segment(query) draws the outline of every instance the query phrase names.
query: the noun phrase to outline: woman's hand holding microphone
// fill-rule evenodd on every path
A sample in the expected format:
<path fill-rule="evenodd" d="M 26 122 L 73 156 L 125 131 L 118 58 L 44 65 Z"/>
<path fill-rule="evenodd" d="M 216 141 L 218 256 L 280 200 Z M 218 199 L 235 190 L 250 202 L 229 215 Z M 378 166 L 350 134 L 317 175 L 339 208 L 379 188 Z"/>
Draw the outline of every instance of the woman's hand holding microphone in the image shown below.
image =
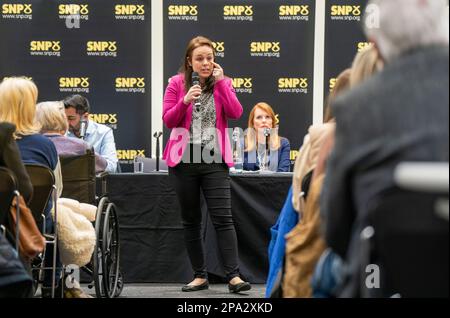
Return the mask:
<path fill-rule="evenodd" d="M 191 87 L 188 92 L 185 96 L 184 99 L 184 103 L 187 105 L 197 100 L 200 96 L 202 92 L 200 85 L 195 85 Z"/>
<path fill-rule="evenodd" d="M 199 85 L 193 85 L 189 90 L 185 96 L 183 101 L 187 105 L 197 100 L 200 96 L 202 92 L 201 86 Z M 218 63 L 212 62 L 213 70 L 211 75 L 214 77 L 216 83 L 217 82 L 221 80 L 224 79 L 224 72 L 222 68 Z"/>

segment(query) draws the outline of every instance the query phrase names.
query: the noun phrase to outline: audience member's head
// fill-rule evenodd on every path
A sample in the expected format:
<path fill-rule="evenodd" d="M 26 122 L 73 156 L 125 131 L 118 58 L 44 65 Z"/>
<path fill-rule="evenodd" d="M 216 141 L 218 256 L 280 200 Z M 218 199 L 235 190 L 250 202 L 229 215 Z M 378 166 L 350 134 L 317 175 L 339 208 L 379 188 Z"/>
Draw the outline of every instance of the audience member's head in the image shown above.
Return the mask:
<path fill-rule="evenodd" d="M 38 94 L 38 90 L 33 81 L 23 77 L 11 77 L 3 80 L 0 84 L 0 122 L 3 121 L 10 122 L 16 125 L 16 135 L 31 135 L 39 132 L 39 125 L 35 122 L 36 105 Z"/>
<path fill-rule="evenodd" d="M 58 133 L 62 135 L 66 133 L 68 129 L 68 125 L 67 118 L 64 111 L 64 104 L 60 101 L 52 101 L 50 102 L 44 102 L 37 104 L 36 109 L 37 107 L 36 119 L 41 127 L 41 133 Z"/>
<path fill-rule="evenodd" d="M 335 85 L 329 95 L 326 102 L 325 109 L 324 122 L 329 122 L 334 119 L 332 114 L 331 105 L 331 104 L 336 98 L 338 96 L 350 88 L 350 79 L 351 69 L 346 69 L 337 76 Z"/>
<path fill-rule="evenodd" d="M 84 96 L 78 95 L 73 95 L 68 97 L 67 97 L 63 100 L 64 108 L 66 109 L 70 108 L 74 108 L 76 112 L 80 115 L 83 115 L 90 112 L 90 106 L 89 102 Z"/>
<path fill-rule="evenodd" d="M 375 46 L 371 44 L 371 45 L 362 50 L 358 52 L 353 61 L 350 76 L 350 88 L 360 84 L 373 75 L 378 72 L 383 68 L 384 64 L 382 60 L 379 55 L 379 53 Z"/>
<path fill-rule="evenodd" d="M 422 47 L 434 45 L 448 45 L 449 41 L 448 27 L 447 8 L 448 4 L 446 0 L 371 0 L 369 4 L 365 19 L 365 31 L 367 38 L 371 41 L 375 42 L 384 60 L 389 62 L 409 51 Z"/>
<path fill-rule="evenodd" d="M 63 101 L 66 115 L 69 126 L 69 130 L 76 135 L 78 135 L 80 131 L 81 125 L 81 121 L 87 121 L 90 109 L 89 101 L 84 97 L 80 95 L 73 95 L 68 97 Z"/>

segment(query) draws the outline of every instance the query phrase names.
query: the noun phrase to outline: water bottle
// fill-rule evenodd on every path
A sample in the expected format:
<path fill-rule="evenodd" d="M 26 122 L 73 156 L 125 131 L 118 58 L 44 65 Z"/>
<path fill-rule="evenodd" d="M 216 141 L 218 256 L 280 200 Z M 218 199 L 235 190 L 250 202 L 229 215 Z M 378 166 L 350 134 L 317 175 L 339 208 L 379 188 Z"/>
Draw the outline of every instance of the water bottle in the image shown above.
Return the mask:
<path fill-rule="evenodd" d="M 140 156 L 136 156 L 133 163 L 134 165 L 134 173 L 143 173 L 144 171 L 144 162 L 141 161 L 139 157 Z"/>
<path fill-rule="evenodd" d="M 235 160 L 234 164 L 235 172 L 238 173 L 242 173 L 243 169 L 243 161 L 241 160 Z"/>
<path fill-rule="evenodd" d="M 234 171 L 237 173 L 242 173 L 243 169 L 243 156 L 242 149 L 240 141 L 240 135 L 239 128 L 235 128 L 233 132 L 233 138 L 234 148 L 233 153 Z"/>

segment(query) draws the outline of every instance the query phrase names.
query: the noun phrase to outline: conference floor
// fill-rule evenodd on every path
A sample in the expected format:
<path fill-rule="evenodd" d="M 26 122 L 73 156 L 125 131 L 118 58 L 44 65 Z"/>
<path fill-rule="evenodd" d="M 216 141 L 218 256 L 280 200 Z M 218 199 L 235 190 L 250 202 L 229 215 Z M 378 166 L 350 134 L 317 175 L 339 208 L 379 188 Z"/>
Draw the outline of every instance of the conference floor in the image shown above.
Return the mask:
<path fill-rule="evenodd" d="M 205 290 L 196 292 L 182 292 L 181 290 L 182 284 L 129 284 L 125 285 L 120 297 L 123 298 L 263 298 L 265 291 L 265 284 L 252 284 L 252 288 L 250 291 L 239 294 L 235 294 L 229 293 L 227 284 L 210 284 L 209 290 Z M 82 286 L 85 292 L 95 297 L 95 293 L 94 289 L 88 289 L 86 284 Z"/>

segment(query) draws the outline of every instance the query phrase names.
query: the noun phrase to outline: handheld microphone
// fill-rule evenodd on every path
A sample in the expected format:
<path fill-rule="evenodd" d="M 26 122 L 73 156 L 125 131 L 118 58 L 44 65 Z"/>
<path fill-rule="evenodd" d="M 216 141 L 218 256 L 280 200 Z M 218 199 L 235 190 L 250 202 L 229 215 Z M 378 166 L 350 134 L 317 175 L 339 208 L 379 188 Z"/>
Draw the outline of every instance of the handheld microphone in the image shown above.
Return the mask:
<path fill-rule="evenodd" d="M 81 120 L 80 123 L 80 138 L 83 139 L 84 139 L 87 128 L 87 121 L 85 120 Z"/>
<path fill-rule="evenodd" d="M 200 78 L 198 73 L 197 72 L 193 72 L 192 75 L 192 85 L 200 85 Z M 199 99 L 197 99 L 194 104 L 196 111 L 199 111 L 201 106 Z"/>

